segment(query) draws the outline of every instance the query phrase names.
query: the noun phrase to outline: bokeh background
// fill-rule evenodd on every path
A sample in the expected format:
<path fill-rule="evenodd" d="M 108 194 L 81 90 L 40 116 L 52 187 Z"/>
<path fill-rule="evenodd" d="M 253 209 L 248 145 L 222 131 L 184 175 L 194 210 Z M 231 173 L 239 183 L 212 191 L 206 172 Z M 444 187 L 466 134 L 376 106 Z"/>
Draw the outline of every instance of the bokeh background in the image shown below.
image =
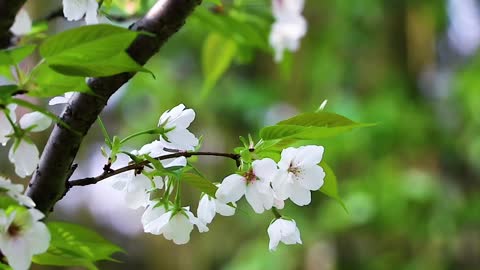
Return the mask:
<path fill-rule="evenodd" d="M 348 213 L 336 202 L 319 192 L 314 192 L 312 204 L 301 208 L 289 203 L 283 213 L 294 218 L 301 230 L 303 245 L 280 246 L 276 252 L 269 252 L 266 229 L 273 216 L 269 212 L 257 216 L 244 201 L 234 217 L 216 217 L 207 234 L 192 233 L 190 244 L 178 246 L 160 236 L 143 234 L 140 220 L 141 212 L 126 209 L 119 194 L 104 183 L 92 186 L 75 188 L 57 205 L 51 219 L 76 222 L 91 228 L 125 249 L 128 254 L 115 256 L 124 263 L 105 262 L 99 264 L 100 269 L 226 269 L 230 270 L 297 269 L 321 270 L 340 269 L 480 269 L 480 56 L 476 53 L 480 42 L 480 0 L 363 0 L 306 0 L 305 15 L 309 28 L 298 52 L 286 55 L 282 63 L 276 65 L 268 47 L 268 31 L 272 21 L 268 1 L 226 0 L 222 9 L 205 2 L 182 28 L 146 66 L 156 75 L 139 74 L 112 98 L 102 116 L 109 132 L 122 137 L 137 131 L 155 126 L 162 112 L 180 103 L 195 109 L 197 117 L 190 130 L 204 138 L 203 150 L 227 152 L 240 145 L 239 135 L 257 138 L 259 129 L 300 112 L 315 111 L 325 98 L 329 100 L 325 111 L 340 113 L 358 122 L 377 123 L 374 127 L 358 129 L 335 138 L 319 141 L 326 149 L 324 158 L 337 174 L 340 194 L 348 209 Z M 98 126 L 94 126 L 83 144 L 77 160 L 79 167 L 73 178 L 99 174 L 105 161 L 99 152 L 104 140 Z M 40 26 L 53 33 L 76 25 L 56 16 L 41 20 L 59 9 L 61 1 L 28 1 L 28 9 Z M 235 169 L 233 161 L 217 158 L 201 158 L 195 162 L 210 179 L 218 182 Z M 116 5 L 110 12 L 125 25 L 145 12 L 152 1 L 113 1 Z M 234 42 L 233 58 L 226 71 L 211 88 L 206 85 L 205 66 L 212 61 L 222 61 L 229 40 Z M 222 36 L 218 53 L 206 59 L 207 40 L 211 34 Z M 186 188 L 183 200 L 196 208 L 200 192 Z M 6 151 L 2 150 L 1 173 L 13 176 L 11 165 L 6 160 Z M 146 136 L 132 141 L 130 150 L 136 149 L 155 138 Z M 35 138 L 41 148 L 48 136 L 47 132 Z M 61 113 L 61 106 L 50 109 Z M 50 269 L 35 265 L 32 269 Z"/>

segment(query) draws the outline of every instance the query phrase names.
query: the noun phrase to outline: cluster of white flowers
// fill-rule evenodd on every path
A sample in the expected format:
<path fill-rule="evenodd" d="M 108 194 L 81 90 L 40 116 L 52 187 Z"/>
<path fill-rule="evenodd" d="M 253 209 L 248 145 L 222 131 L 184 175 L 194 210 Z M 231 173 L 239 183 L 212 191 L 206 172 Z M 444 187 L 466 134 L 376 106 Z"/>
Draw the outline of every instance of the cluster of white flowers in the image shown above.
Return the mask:
<path fill-rule="evenodd" d="M 0 209 L 0 254 L 3 254 L 6 258 L 10 267 L 15 270 L 24 270 L 28 269 L 31 263 L 32 256 L 36 254 L 41 254 L 47 250 L 50 242 L 50 234 L 45 224 L 40 221 L 44 216 L 41 212 L 33 208 L 35 204 L 29 197 L 23 194 L 23 186 L 18 184 L 13 184 L 7 179 L 0 177 L 0 196 L 8 196 L 20 205 L 13 204 L 6 209 Z"/>
<path fill-rule="evenodd" d="M 301 14 L 304 6 L 304 0 L 272 0 L 272 9 L 275 20 L 272 26 L 269 38 L 270 45 L 272 46 L 275 51 L 275 61 L 280 62 L 283 58 L 283 53 L 285 49 L 292 51 L 297 51 L 300 45 L 300 39 L 306 34 L 307 28 L 307 23 L 305 19 Z"/>
<path fill-rule="evenodd" d="M 291 147 L 283 150 L 278 163 L 271 159 L 267 158 L 256 160 L 242 168 L 241 173 L 229 175 L 219 184 L 215 195 L 202 194 L 197 210 L 197 218 L 191 211 L 189 207 L 182 207 L 178 200 L 181 177 L 177 178 L 163 175 L 151 167 L 145 166 L 140 169 L 123 172 L 112 177 L 108 180 L 112 187 L 123 192 L 126 204 L 129 208 L 136 209 L 144 207 L 145 211 L 141 219 L 145 232 L 163 236 L 177 244 L 184 244 L 189 241 L 192 230 L 196 226 L 199 232 L 208 232 L 207 225 L 212 222 L 217 213 L 224 216 L 233 216 L 236 211 L 236 204 L 244 195 L 247 201 L 256 213 L 262 213 L 273 208 L 282 209 L 287 199 L 300 206 L 308 205 L 311 201 L 311 191 L 318 190 L 323 185 L 325 173 L 319 165 L 322 159 L 324 148 L 320 146 L 309 145 L 296 148 Z M 181 104 L 161 115 L 158 125 L 163 131 L 159 139 L 144 146 L 139 150 L 130 153 L 140 158 L 146 155 L 152 158 L 156 158 L 176 152 L 193 151 L 200 141 L 187 129 L 195 118 L 195 112 L 191 109 L 185 109 L 185 105 Z M 275 209 L 276 217 L 268 228 L 268 234 L 270 238 L 269 250 L 275 250 L 279 242 L 290 244 L 302 243 L 299 231 L 294 220 L 281 217 Z M 187 165 L 186 157 L 181 156 L 176 158 L 160 159 L 162 167 L 166 169 L 171 168 L 178 170 Z M 176 188 L 175 203 L 168 199 L 173 193 Z"/>
<path fill-rule="evenodd" d="M 19 177 L 23 178 L 32 174 L 36 168 L 39 162 L 39 152 L 36 146 L 26 135 L 26 133 L 33 132 L 39 132 L 45 130 L 51 125 L 52 121 L 49 117 L 39 112 L 33 112 L 24 114 L 17 125 L 15 112 L 16 108 L 16 105 L 12 104 L 3 109 L 0 109 L 0 142 L 4 147 L 13 136 L 14 141 L 10 148 L 8 156 L 9 160 L 15 165 L 15 172 Z"/>

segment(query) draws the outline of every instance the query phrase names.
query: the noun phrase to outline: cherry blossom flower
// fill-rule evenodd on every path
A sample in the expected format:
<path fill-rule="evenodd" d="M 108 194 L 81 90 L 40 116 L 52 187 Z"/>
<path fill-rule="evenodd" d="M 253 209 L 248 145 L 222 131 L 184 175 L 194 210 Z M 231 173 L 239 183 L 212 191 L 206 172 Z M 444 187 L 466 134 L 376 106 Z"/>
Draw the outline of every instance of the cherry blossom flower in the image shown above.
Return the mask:
<path fill-rule="evenodd" d="M 256 213 L 262 213 L 272 207 L 274 202 L 274 194 L 270 185 L 272 178 L 277 174 L 277 167 L 275 163 L 272 159 L 266 158 L 261 160 L 257 160 L 252 163 L 252 169 L 243 175 L 233 174 L 226 177 L 220 185 L 216 192 L 216 198 L 222 202 L 227 203 L 237 201 L 244 195 Z"/>
<path fill-rule="evenodd" d="M 18 208 L 10 212 L 0 209 L 0 251 L 4 254 L 8 261 L 8 264 L 15 270 L 24 270 L 28 269 L 31 263 L 32 256 L 36 254 L 41 254 L 47 250 L 50 242 L 50 234 L 45 224 L 39 221 L 45 216 L 41 212 L 35 209 L 30 209 Z"/>
<path fill-rule="evenodd" d="M 159 120 L 158 126 L 167 129 L 172 129 L 163 135 L 165 136 L 160 138 L 160 142 L 164 143 L 165 147 L 173 149 L 184 150 L 194 150 L 195 146 L 197 146 L 199 142 L 195 135 L 190 132 L 187 129 L 195 117 L 195 112 L 191 109 L 185 109 L 185 105 L 179 103 L 179 105 L 167 111 L 162 114 Z"/>
<path fill-rule="evenodd" d="M 90 24 L 94 24 L 98 23 L 97 13 L 98 7 L 98 2 L 95 0 L 63 0 L 63 13 L 67 20 L 72 21 L 76 21 L 81 19 L 85 16 L 86 25 Z"/>
<path fill-rule="evenodd" d="M 190 238 L 190 234 L 195 224 L 200 232 L 207 232 L 208 229 L 204 223 L 197 218 L 190 212 L 189 207 L 184 207 L 178 211 L 171 210 L 167 211 L 164 206 L 161 205 L 146 211 L 142 217 L 142 221 L 144 225 L 144 231 L 156 235 L 162 235 L 168 240 L 172 240 L 175 244 L 180 245 L 189 242 Z"/>
<path fill-rule="evenodd" d="M 166 147 L 168 148 L 166 143 L 158 140 L 156 140 L 151 143 L 145 145 L 138 151 L 138 155 L 142 155 L 146 154 L 154 158 L 165 155 L 172 154 L 171 152 L 168 152 L 163 149 Z M 165 168 L 174 167 L 182 167 L 186 166 L 187 162 L 186 158 L 184 157 L 179 157 L 177 158 L 176 158 L 161 160 L 160 161 Z"/>
<path fill-rule="evenodd" d="M 297 148 L 290 147 L 282 151 L 281 155 L 281 159 L 278 164 L 279 170 L 272 182 L 273 189 L 278 199 L 283 200 L 290 198 L 294 203 L 300 206 L 307 205 L 311 202 L 311 196 L 310 191 L 320 189 L 324 182 L 325 173 L 323 169 L 317 165 L 322 159 L 324 148 L 321 146 L 308 145 Z"/>
<path fill-rule="evenodd" d="M 301 14 L 303 8 L 304 2 L 303 0 L 273 0 L 272 4 L 275 21 L 272 25 L 271 32 L 269 38 L 269 42 L 275 52 L 275 61 L 280 62 L 283 58 L 283 54 L 284 50 L 297 51 L 300 45 L 300 39 L 306 34 L 307 28 L 307 22 Z"/>
<path fill-rule="evenodd" d="M 8 115 L 13 122 L 17 121 L 16 120 L 16 116 L 15 112 L 16 106 L 15 104 L 9 104 L 6 109 L 0 110 L 0 145 L 1 143 L 4 147 L 5 146 L 10 138 L 6 136 L 11 134 L 15 131 L 14 130 L 10 122 L 9 122 L 6 114 L 8 113 Z"/>
<path fill-rule="evenodd" d="M 8 156 L 11 163 L 15 164 L 15 171 L 18 176 L 22 178 L 32 174 L 36 168 L 39 162 L 39 152 L 36 146 L 32 143 L 24 138 L 18 138 L 15 142 L 10 149 Z M 26 113 L 20 120 L 19 124 L 22 129 L 27 130 L 32 132 L 36 132 L 43 131 L 51 125 L 52 120 L 44 114 L 38 112 Z"/>
<path fill-rule="evenodd" d="M 24 8 L 20 9 L 16 16 L 13 24 L 10 29 L 10 31 L 14 34 L 18 36 L 25 35 L 31 32 L 32 28 L 32 22 L 30 17 L 28 13 Z"/>
<path fill-rule="evenodd" d="M 217 213 L 223 216 L 231 216 L 235 214 L 235 208 L 214 198 L 209 196 L 208 194 L 204 194 L 201 198 L 198 205 L 197 212 L 198 217 L 203 223 L 207 224 L 211 223 L 214 217 Z"/>
<path fill-rule="evenodd" d="M 64 104 L 68 104 L 70 100 L 74 93 L 75 92 L 67 92 L 62 96 L 58 96 L 51 99 L 48 104 L 51 105 Z"/>
<path fill-rule="evenodd" d="M 287 245 L 302 244 L 302 241 L 300 237 L 300 233 L 298 229 L 294 220 L 288 220 L 280 218 L 273 221 L 268 228 L 267 231 L 270 239 L 269 244 L 269 250 L 272 251 L 276 250 L 277 247 L 280 241 Z"/>
<path fill-rule="evenodd" d="M 35 204 L 31 198 L 27 196 L 22 194 L 22 193 L 24 189 L 23 185 L 19 184 L 14 184 L 8 179 L 6 179 L 0 176 L 0 195 L 6 194 L 8 196 L 12 198 L 21 204 L 28 207 L 33 207 L 36 205 Z"/>
<path fill-rule="evenodd" d="M 152 181 L 149 177 L 141 173 L 137 173 L 133 170 L 113 176 L 108 180 L 114 189 L 124 192 L 124 199 L 127 206 L 132 209 L 137 209 L 141 207 L 145 207 L 148 201 L 149 196 L 147 191 L 153 188 Z M 157 189 L 161 189 L 163 186 L 163 182 L 160 177 L 154 177 L 157 178 L 154 183 L 155 183 Z"/>

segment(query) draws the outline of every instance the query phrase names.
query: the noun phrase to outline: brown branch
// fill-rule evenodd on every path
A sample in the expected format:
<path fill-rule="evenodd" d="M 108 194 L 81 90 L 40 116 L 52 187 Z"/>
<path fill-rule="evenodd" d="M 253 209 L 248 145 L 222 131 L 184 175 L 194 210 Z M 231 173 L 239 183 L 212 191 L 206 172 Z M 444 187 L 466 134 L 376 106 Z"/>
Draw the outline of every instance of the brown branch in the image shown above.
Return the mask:
<path fill-rule="evenodd" d="M 46 214 L 52 210 L 56 202 L 62 197 L 65 192 L 68 179 L 68 173 L 76 156 L 82 140 L 106 104 L 111 95 L 115 93 L 119 88 L 133 77 L 136 73 L 124 73 L 113 76 L 89 79 L 88 84 L 95 95 L 76 93 L 61 115 L 62 121 L 80 134 L 77 134 L 57 124 L 51 134 L 42 154 L 39 165 L 31 180 L 27 194 L 34 200 L 38 209 Z M 139 35 L 127 50 L 130 56 L 143 66 L 160 48 L 164 43 L 184 25 L 186 19 L 196 6 L 200 4 L 202 0 L 163 0 L 157 2 L 145 16 L 130 27 L 133 30 L 150 32 L 156 36 Z"/>
<path fill-rule="evenodd" d="M 84 186 L 98 183 L 98 182 L 118 174 L 126 172 L 132 170 L 143 169 L 146 165 L 150 164 L 150 161 L 146 160 L 140 162 L 128 165 L 114 170 L 112 169 L 106 170 L 101 174 L 95 177 L 90 177 L 69 181 L 68 184 L 69 187 L 78 186 Z M 194 156 L 213 156 L 226 157 L 235 160 L 237 167 L 239 166 L 240 158 L 241 158 L 239 154 L 229 153 L 205 152 L 176 152 L 178 153 L 169 154 L 157 157 L 154 159 L 160 160 L 164 160 L 173 158 L 184 157 L 188 158 Z"/>
<path fill-rule="evenodd" d="M 27 0 L 0 0 L 0 49 L 8 48 L 11 44 L 11 40 L 13 36 L 9 29 L 10 29 L 14 22 L 15 17 L 17 13 L 26 1 Z"/>

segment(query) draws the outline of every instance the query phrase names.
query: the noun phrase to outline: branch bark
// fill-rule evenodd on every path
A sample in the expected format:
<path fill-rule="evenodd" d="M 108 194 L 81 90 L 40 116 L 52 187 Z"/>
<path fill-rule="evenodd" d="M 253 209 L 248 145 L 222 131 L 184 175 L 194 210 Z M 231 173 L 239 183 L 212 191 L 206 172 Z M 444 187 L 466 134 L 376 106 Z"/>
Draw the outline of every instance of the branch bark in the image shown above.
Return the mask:
<path fill-rule="evenodd" d="M 107 103 L 108 99 L 124 84 L 136 74 L 134 73 L 123 73 L 114 76 L 98 78 L 89 78 L 88 85 L 96 95 L 90 95 L 77 93 L 62 113 L 61 119 L 73 129 L 82 135 L 77 135 L 69 130 L 62 127 L 57 124 L 51 134 L 42 154 L 39 165 L 30 183 L 27 193 L 34 201 L 38 209 L 46 214 L 53 209 L 54 204 L 65 194 L 68 183 L 68 175 L 81 143 L 84 137 Z M 151 32 L 156 36 L 139 35 L 127 50 L 130 56 L 143 66 L 160 48 L 164 43 L 184 25 L 186 19 L 196 6 L 200 4 L 202 0 L 159 0 L 146 16 L 131 26 L 131 30 Z"/>
<path fill-rule="evenodd" d="M 17 13 L 26 1 L 27 0 L 0 0 L 0 49 L 3 49 L 9 47 L 13 36 L 9 29 L 13 25 L 15 17 Z"/>

